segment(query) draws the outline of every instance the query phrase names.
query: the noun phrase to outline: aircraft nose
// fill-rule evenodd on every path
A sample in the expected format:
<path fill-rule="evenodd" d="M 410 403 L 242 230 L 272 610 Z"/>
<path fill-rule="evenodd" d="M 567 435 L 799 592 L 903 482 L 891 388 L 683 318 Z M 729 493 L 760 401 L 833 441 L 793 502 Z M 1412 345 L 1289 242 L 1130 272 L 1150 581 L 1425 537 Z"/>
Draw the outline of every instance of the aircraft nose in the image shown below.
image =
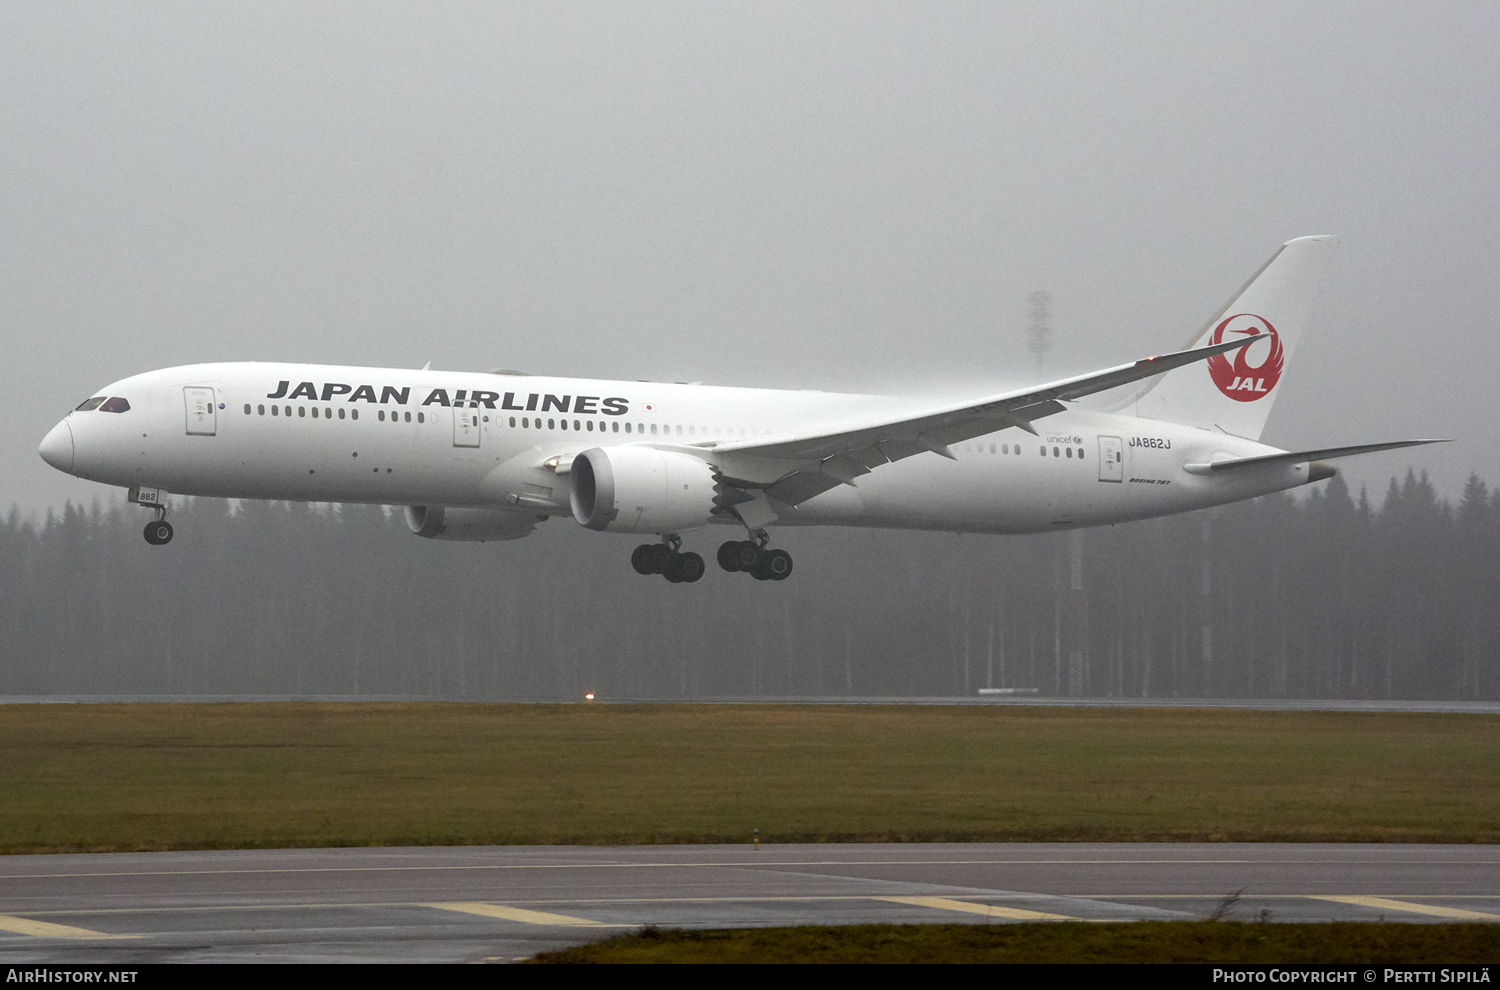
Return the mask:
<path fill-rule="evenodd" d="M 62 420 L 45 437 L 39 447 L 39 453 L 43 460 L 53 467 L 65 472 L 72 472 L 74 460 L 74 443 L 72 433 L 67 420 Z"/>

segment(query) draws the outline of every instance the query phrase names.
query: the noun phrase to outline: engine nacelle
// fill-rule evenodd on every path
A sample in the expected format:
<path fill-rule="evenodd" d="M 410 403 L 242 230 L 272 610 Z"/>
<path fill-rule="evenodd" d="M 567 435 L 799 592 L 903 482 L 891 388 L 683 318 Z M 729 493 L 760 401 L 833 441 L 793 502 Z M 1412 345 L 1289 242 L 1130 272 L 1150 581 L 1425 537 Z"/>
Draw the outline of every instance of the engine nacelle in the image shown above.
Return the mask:
<path fill-rule="evenodd" d="M 716 491 L 713 467 L 690 455 L 634 445 L 608 448 L 593 448 L 577 455 L 571 465 L 571 507 L 575 520 L 587 528 L 609 532 L 666 534 L 703 527 L 713 519 Z"/>
<path fill-rule="evenodd" d="M 537 522 L 537 514 L 501 509 L 469 508 L 455 508 L 440 506 L 407 506 L 404 513 L 406 522 L 412 533 L 425 538 L 455 541 L 476 541 L 480 542 L 518 539 L 528 535 L 534 530 Z"/>

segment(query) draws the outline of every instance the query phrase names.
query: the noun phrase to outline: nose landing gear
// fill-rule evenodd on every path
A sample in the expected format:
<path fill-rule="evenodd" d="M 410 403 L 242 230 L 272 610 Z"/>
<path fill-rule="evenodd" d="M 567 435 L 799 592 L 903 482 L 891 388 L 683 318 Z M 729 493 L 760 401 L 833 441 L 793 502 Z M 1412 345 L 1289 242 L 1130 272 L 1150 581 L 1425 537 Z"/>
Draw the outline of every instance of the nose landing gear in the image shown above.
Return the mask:
<path fill-rule="evenodd" d="M 717 557 L 721 568 L 730 572 L 748 572 L 757 580 L 784 580 L 791 574 L 793 567 L 791 555 L 782 549 L 766 549 L 769 537 L 765 530 L 757 530 L 752 541 L 728 541 L 720 546 Z"/>
<path fill-rule="evenodd" d="M 146 525 L 144 532 L 145 541 L 149 544 L 155 546 L 164 545 L 170 542 L 173 536 L 173 527 L 165 521 L 166 509 L 158 505 L 156 509 L 157 518 Z"/>
<path fill-rule="evenodd" d="M 661 574 L 671 583 L 692 583 L 700 580 L 706 569 L 701 556 L 693 552 L 680 553 L 681 538 L 673 533 L 663 537 L 663 542 L 656 544 L 641 544 L 632 554 L 631 562 L 637 573 L 644 575 Z"/>

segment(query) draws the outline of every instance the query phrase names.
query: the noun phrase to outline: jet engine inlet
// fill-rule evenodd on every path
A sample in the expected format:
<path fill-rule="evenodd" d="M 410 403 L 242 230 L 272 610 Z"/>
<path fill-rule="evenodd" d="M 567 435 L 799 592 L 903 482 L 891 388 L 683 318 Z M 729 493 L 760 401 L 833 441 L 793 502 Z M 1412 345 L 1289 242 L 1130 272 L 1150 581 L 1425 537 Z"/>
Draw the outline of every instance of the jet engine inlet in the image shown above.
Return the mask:
<path fill-rule="evenodd" d="M 570 503 L 575 520 L 581 525 L 599 531 L 638 533 L 675 533 L 704 526 L 714 518 L 716 488 L 713 467 L 691 455 L 645 447 L 623 446 L 611 448 L 594 448 L 578 454 L 572 462 Z"/>

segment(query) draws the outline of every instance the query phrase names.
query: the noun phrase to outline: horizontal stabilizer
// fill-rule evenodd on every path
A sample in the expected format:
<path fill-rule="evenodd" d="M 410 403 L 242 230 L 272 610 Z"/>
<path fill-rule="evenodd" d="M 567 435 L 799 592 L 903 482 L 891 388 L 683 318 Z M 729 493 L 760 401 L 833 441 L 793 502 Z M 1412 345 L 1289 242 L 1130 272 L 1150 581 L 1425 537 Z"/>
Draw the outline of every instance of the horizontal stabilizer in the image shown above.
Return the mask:
<path fill-rule="evenodd" d="M 1449 441 L 1445 439 L 1416 439 L 1403 441 L 1330 448 L 1229 459 L 1207 463 L 1195 463 L 1184 465 L 1184 469 L 1192 474 L 1207 475 L 1243 468 L 1279 464 L 1292 464 L 1333 459 L 1355 455 Z"/>

